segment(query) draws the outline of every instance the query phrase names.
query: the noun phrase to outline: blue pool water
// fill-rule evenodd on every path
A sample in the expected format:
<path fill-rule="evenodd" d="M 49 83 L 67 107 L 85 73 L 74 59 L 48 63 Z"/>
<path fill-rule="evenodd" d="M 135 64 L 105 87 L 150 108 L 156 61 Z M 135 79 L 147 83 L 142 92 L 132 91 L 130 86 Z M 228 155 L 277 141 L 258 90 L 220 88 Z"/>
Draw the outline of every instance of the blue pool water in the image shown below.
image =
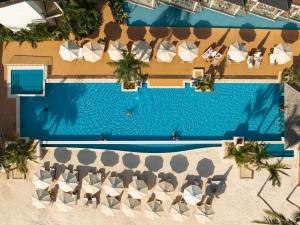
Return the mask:
<path fill-rule="evenodd" d="M 154 9 L 150 9 L 126 2 L 124 6 L 129 15 L 127 20 L 127 24 L 133 26 L 146 26 L 144 25 L 152 26 L 191 27 L 203 27 L 207 28 L 214 27 L 239 28 L 258 28 L 281 29 L 300 29 L 300 23 L 278 18 L 275 22 L 249 13 L 245 16 L 240 16 L 235 18 L 227 16 L 217 12 L 207 9 L 200 12 L 194 13 L 189 12 L 182 9 L 176 8 L 166 4 L 161 4 L 158 8 Z"/>
<path fill-rule="evenodd" d="M 43 92 L 43 70 L 11 70 L 11 94 L 42 94 Z"/>
<path fill-rule="evenodd" d="M 172 134 L 175 130 L 180 140 L 215 140 L 230 139 L 234 136 L 244 136 L 248 139 L 255 140 L 280 140 L 283 130 L 283 115 L 279 110 L 282 89 L 280 84 L 216 84 L 214 93 L 203 93 L 195 92 L 188 84 L 182 89 L 153 89 L 144 87 L 137 92 L 122 93 L 120 86 L 112 83 L 106 84 L 95 83 L 83 84 L 76 83 L 66 84 L 46 84 L 46 97 L 21 97 L 20 102 L 20 128 L 21 136 L 36 138 L 43 140 L 98 140 L 102 137 L 108 140 L 172 140 Z"/>

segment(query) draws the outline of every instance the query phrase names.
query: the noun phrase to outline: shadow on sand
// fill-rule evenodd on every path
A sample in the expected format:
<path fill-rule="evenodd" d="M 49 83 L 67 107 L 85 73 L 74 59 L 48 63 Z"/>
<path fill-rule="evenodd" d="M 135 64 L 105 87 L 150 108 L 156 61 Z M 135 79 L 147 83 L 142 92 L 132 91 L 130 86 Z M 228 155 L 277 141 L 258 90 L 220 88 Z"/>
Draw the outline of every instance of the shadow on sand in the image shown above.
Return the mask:
<path fill-rule="evenodd" d="M 213 175 L 215 167 L 212 160 L 205 158 L 203 159 L 198 162 L 196 170 L 197 170 L 198 174 L 202 177 L 211 177 L 209 176 Z"/>
<path fill-rule="evenodd" d="M 104 166 L 112 167 L 119 163 L 119 155 L 113 151 L 104 151 L 101 155 L 101 160 Z"/>
<path fill-rule="evenodd" d="M 122 158 L 123 163 L 126 167 L 130 169 L 137 168 L 140 163 L 140 157 L 137 155 L 136 154 L 128 153 L 129 154 L 124 154 Z"/>
<path fill-rule="evenodd" d="M 83 164 L 86 165 L 94 163 L 97 157 L 95 151 L 92 151 L 86 149 L 79 151 L 79 153 L 77 155 L 78 161 Z"/>
<path fill-rule="evenodd" d="M 177 156 L 173 156 L 170 162 L 170 165 L 173 171 L 177 173 L 181 173 L 187 170 L 187 169 L 189 165 L 189 163 L 186 156 L 182 155 L 175 155 Z"/>
<path fill-rule="evenodd" d="M 148 170 L 156 172 L 160 170 L 163 166 L 163 158 L 159 156 L 148 156 L 147 158 L 146 156 L 145 162 L 145 166 L 146 166 Z"/>
<path fill-rule="evenodd" d="M 72 152 L 69 150 L 64 149 L 66 148 L 56 148 L 54 152 L 54 156 L 57 161 L 61 163 L 65 163 L 71 160 L 71 158 Z"/>

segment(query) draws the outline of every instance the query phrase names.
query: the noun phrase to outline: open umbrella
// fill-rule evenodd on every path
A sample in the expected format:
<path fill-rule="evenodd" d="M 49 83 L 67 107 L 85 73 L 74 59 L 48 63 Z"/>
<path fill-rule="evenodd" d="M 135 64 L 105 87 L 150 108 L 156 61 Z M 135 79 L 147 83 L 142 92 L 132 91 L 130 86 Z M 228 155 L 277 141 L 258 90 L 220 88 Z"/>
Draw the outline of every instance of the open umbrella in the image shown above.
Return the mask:
<path fill-rule="evenodd" d="M 59 176 L 58 181 L 59 188 L 65 192 L 70 192 L 74 191 L 74 190 L 78 185 L 78 183 L 77 176 L 69 171 L 70 170 L 65 170 L 64 173 L 63 173 Z"/>
<path fill-rule="evenodd" d="M 187 203 L 192 205 L 196 205 L 202 199 L 203 193 L 200 188 L 199 186 L 195 185 L 189 185 L 189 186 L 185 188 L 182 196 L 186 202 Z"/>
<path fill-rule="evenodd" d="M 102 213 L 103 213 L 107 216 L 114 216 L 116 211 L 119 211 L 120 209 L 120 201 L 115 197 L 106 196 L 103 202 L 101 202 L 101 209 Z"/>
<path fill-rule="evenodd" d="M 212 209 L 208 209 L 205 205 L 200 205 L 202 206 L 197 206 L 195 211 L 194 214 L 196 218 L 199 223 L 206 224 L 212 222 L 213 217 L 212 217 L 214 213 Z"/>
<path fill-rule="evenodd" d="M 281 43 L 277 45 L 274 48 L 273 54 L 275 59 L 278 64 L 284 64 L 291 60 L 293 55 L 293 53 L 290 47 L 286 44 L 283 44 Z"/>
<path fill-rule="evenodd" d="M 136 215 L 133 213 L 138 212 L 141 210 L 141 200 L 133 198 L 127 198 L 124 203 L 121 204 L 121 209 L 124 214 L 129 217 L 133 217 Z"/>
<path fill-rule="evenodd" d="M 152 220 L 157 219 L 162 215 L 164 211 L 162 205 L 162 204 L 159 200 L 155 199 L 147 203 L 146 209 L 144 211 L 147 218 L 152 219 Z"/>
<path fill-rule="evenodd" d="M 83 46 L 82 52 L 84 59 L 91 62 L 95 62 L 101 59 L 102 58 L 105 47 L 105 44 L 103 43 L 91 42 L 89 42 L 84 45 Z"/>
<path fill-rule="evenodd" d="M 147 42 L 143 41 L 135 41 L 132 46 L 132 47 L 131 51 L 133 55 L 134 54 L 135 59 L 137 59 L 144 62 L 149 62 L 151 53 L 152 52 L 152 48 L 151 47 Z"/>
<path fill-rule="evenodd" d="M 183 41 L 178 47 L 178 54 L 181 60 L 187 62 L 191 62 L 195 59 L 197 58 L 198 54 L 198 48 L 193 42 L 187 41 Z"/>
<path fill-rule="evenodd" d="M 109 46 L 108 50 L 108 54 L 111 60 L 115 61 L 119 61 L 119 60 L 123 59 L 123 55 L 122 54 L 123 51 L 128 51 L 127 46 L 118 41 L 117 41 L 113 43 Z"/>
<path fill-rule="evenodd" d="M 123 180 L 118 177 L 108 177 L 103 184 L 103 186 L 105 193 L 111 196 L 117 196 L 121 194 L 124 188 Z"/>
<path fill-rule="evenodd" d="M 228 55 L 230 59 L 236 62 L 241 62 L 245 60 L 248 54 L 247 50 L 245 46 L 245 44 L 240 43 L 236 42 L 232 44 L 231 44 L 228 51 Z"/>
<path fill-rule="evenodd" d="M 41 189 L 37 189 L 34 192 L 33 196 L 32 194 L 32 204 L 37 208 L 44 208 L 51 203 L 51 199 L 50 194 L 45 190 Z"/>
<path fill-rule="evenodd" d="M 86 193 L 91 193 L 92 195 L 96 193 L 101 190 L 101 175 L 99 174 L 88 173 L 83 179 L 82 182 L 82 187 Z"/>
<path fill-rule="evenodd" d="M 72 61 L 78 58 L 79 54 L 79 48 L 76 42 L 72 41 L 68 41 L 61 45 L 60 46 L 59 53 L 62 59 L 68 61 Z"/>
<path fill-rule="evenodd" d="M 172 195 L 174 192 L 174 187 L 170 182 L 166 181 L 160 181 L 156 187 L 157 190 L 154 192 L 157 199 L 162 201 L 169 200 L 171 199 Z"/>
<path fill-rule="evenodd" d="M 76 200 L 77 200 L 75 195 L 73 195 L 70 193 L 65 192 L 61 191 L 58 196 L 57 201 L 56 199 L 56 204 L 59 210 L 66 212 L 72 209 L 76 204 Z"/>
<path fill-rule="evenodd" d="M 171 43 L 167 41 L 162 41 L 158 47 L 156 55 L 157 57 L 157 61 L 161 62 L 165 62 L 169 63 L 172 62 L 172 61 L 176 54 L 176 46 Z"/>
<path fill-rule="evenodd" d="M 147 194 L 148 188 L 147 184 L 142 180 L 138 179 L 135 177 L 133 177 L 133 179 L 131 183 L 129 184 L 128 193 L 129 194 L 134 198 L 138 199 L 142 199 Z"/>
<path fill-rule="evenodd" d="M 172 218 L 176 221 L 182 222 L 190 217 L 190 210 L 186 204 L 181 202 L 179 202 L 173 205 L 172 206 L 170 212 Z"/>
<path fill-rule="evenodd" d="M 49 171 L 44 170 L 40 170 L 33 174 L 33 176 L 32 181 L 34 185 L 37 189 L 45 189 L 49 187 L 52 181 L 52 177 Z"/>

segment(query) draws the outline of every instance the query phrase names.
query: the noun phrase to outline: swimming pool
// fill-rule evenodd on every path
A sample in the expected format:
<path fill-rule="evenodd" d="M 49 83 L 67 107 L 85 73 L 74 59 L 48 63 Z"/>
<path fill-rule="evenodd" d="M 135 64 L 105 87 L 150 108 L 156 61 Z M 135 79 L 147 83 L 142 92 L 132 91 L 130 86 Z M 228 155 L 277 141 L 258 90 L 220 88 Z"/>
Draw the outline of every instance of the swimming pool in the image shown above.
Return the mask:
<path fill-rule="evenodd" d="M 35 138 L 42 140 L 79 141 L 98 141 L 101 137 L 111 141 L 116 140 L 171 140 L 174 130 L 180 140 L 217 140 L 230 139 L 234 136 L 243 136 L 247 139 L 256 140 L 280 140 L 283 132 L 283 115 L 279 110 L 282 89 L 280 84 L 215 84 L 215 91 L 211 93 L 198 93 L 187 83 L 185 88 L 170 89 L 147 88 L 145 84 L 138 92 L 121 92 L 121 86 L 113 83 L 47 83 L 46 88 L 46 95 L 42 97 L 20 97 L 20 136 Z"/>
<path fill-rule="evenodd" d="M 44 71 L 42 70 L 34 69 L 26 70 L 16 69 L 12 69 L 11 72 L 11 94 L 43 94 L 43 75 Z"/>
<path fill-rule="evenodd" d="M 237 28 L 257 28 L 280 29 L 300 29 L 300 23 L 284 19 L 279 18 L 275 21 L 269 20 L 249 13 L 245 16 L 240 16 L 235 18 L 204 8 L 202 12 L 193 13 L 165 4 L 160 4 L 158 8 L 152 9 L 145 8 L 132 3 L 126 2 L 124 7 L 128 14 L 127 24 L 131 26 L 160 26 L 183 27 L 203 27 L 207 28 L 214 27 Z"/>

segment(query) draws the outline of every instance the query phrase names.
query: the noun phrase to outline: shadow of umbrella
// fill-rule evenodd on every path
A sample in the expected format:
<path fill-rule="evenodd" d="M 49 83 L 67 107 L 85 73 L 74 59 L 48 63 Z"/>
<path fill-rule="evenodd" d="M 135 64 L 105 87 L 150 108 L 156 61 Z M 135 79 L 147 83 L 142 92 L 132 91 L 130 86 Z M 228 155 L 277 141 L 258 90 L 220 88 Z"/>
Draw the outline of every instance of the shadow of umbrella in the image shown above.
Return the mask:
<path fill-rule="evenodd" d="M 86 165 L 93 163 L 94 163 L 97 157 L 95 152 L 94 151 L 86 150 L 81 150 L 77 155 L 78 161 L 83 164 Z"/>
<path fill-rule="evenodd" d="M 158 171 L 163 167 L 163 161 L 162 157 L 158 156 L 148 156 L 145 160 L 145 165 L 148 169 L 148 170 L 157 172 Z"/>
<path fill-rule="evenodd" d="M 57 161 L 62 163 L 66 163 L 66 162 L 70 161 L 72 152 L 69 150 L 64 149 L 66 148 L 57 148 L 56 150 L 55 148 L 54 156 Z"/>
<path fill-rule="evenodd" d="M 123 163 L 126 167 L 130 169 L 137 168 L 140 163 L 140 157 L 137 155 L 131 153 L 123 155 L 122 159 Z"/>
<path fill-rule="evenodd" d="M 202 177 L 207 177 L 211 176 L 214 172 L 215 167 L 212 161 L 212 160 L 205 158 L 201 160 L 200 160 L 197 165 L 197 169 L 196 167 L 198 174 Z"/>
<path fill-rule="evenodd" d="M 167 27 L 159 27 L 151 26 L 149 30 L 150 34 L 155 38 L 163 38 L 168 36 L 170 32 L 170 29 Z"/>
<path fill-rule="evenodd" d="M 146 27 L 144 26 L 129 26 L 127 30 L 127 34 L 129 39 L 134 41 L 143 40 L 145 36 L 147 31 L 146 32 Z"/>
<path fill-rule="evenodd" d="M 107 166 L 112 167 L 116 165 L 117 163 L 118 165 L 119 159 L 119 155 L 113 151 L 104 151 L 101 155 L 101 160 L 104 166 Z"/>
<path fill-rule="evenodd" d="M 119 24 L 115 22 L 110 22 L 106 24 L 104 28 L 104 32 L 106 36 L 107 39 L 110 40 L 116 41 L 116 40 L 120 39 L 122 31 Z"/>
<path fill-rule="evenodd" d="M 293 43 L 297 41 L 299 37 L 299 31 L 297 25 L 294 23 L 293 23 L 290 22 L 283 26 L 283 28 L 281 34 L 282 39 L 286 42 L 289 43 Z"/>
<path fill-rule="evenodd" d="M 189 163 L 187 159 L 184 155 L 175 155 L 177 156 L 173 156 L 170 162 L 170 163 L 172 170 L 176 172 L 177 173 L 181 173 L 187 170 Z"/>
<path fill-rule="evenodd" d="M 255 27 L 252 25 L 248 23 L 242 25 L 239 31 L 239 34 L 242 39 L 243 40 L 247 42 L 251 42 L 255 40 L 256 36 Z"/>
<path fill-rule="evenodd" d="M 172 29 L 172 33 L 174 36 L 175 37 L 180 40 L 182 40 L 186 39 L 190 36 L 191 32 L 189 27 L 173 27 Z"/>
<path fill-rule="evenodd" d="M 207 21 L 203 21 L 201 20 L 196 23 L 194 29 L 193 27 L 193 32 L 195 36 L 199 39 L 206 39 L 210 37 L 212 33 L 211 26 L 213 25 Z"/>

